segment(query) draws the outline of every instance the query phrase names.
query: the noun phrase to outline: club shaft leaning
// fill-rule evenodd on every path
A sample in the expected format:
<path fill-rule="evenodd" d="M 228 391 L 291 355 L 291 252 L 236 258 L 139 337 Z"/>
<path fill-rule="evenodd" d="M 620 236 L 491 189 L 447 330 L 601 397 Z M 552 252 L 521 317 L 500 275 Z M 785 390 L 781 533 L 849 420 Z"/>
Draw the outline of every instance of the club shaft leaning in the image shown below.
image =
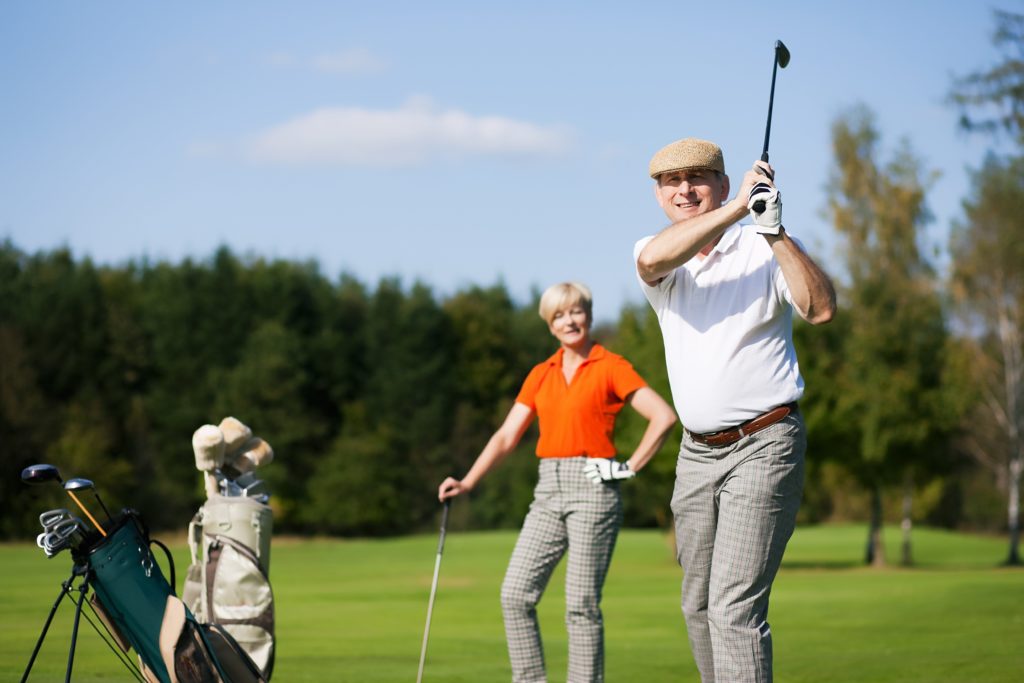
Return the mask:
<path fill-rule="evenodd" d="M 432 615 L 432 611 L 435 600 L 442 554 L 440 547 L 436 557 L 433 578 L 429 601 L 421 652 L 417 677 L 417 683 L 421 683 L 423 674 Z"/>
<path fill-rule="evenodd" d="M 102 536 L 106 537 L 107 535 L 103 528 L 80 501 L 72 490 L 67 490 L 68 494 L 78 506 L 94 525 L 101 534 Z"/>

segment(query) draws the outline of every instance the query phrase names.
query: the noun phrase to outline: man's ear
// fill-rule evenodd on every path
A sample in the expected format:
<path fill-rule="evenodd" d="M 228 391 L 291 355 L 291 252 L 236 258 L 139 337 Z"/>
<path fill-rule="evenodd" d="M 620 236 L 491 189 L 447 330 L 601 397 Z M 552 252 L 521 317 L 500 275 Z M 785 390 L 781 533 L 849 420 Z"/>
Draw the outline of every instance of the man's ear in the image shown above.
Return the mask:
<path fill-rule="evenodd" d="M 730 183 L 728 175 L 722 174 L 721 178 L 722 184 L 722 191 L 721 195 L 722 203 L 726 202 L 728 200 L 730 191 Z"/>
<path fill-rule="evenodd" d="M 665 206 L 664 201 L 660 192 L 661 183 L 660 179 L 655 179 L 654 187 L 653 187 L 657 203 L 664 210 Z"/>

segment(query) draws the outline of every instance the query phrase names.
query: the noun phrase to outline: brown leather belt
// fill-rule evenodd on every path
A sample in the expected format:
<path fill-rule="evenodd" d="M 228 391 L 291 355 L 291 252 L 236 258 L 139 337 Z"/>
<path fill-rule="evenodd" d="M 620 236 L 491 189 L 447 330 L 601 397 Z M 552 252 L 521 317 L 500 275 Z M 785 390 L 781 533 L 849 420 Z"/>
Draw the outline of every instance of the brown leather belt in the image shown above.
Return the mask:
<path fill-rule="evenodd" d="M 737 426 L 729 429 L 711 433 L 700 434 L 688 431 L 690 437 L 699 443 L 711 446 L 723 446 L 732 444 L 744 437 L 752 434 L 780 421 L 791 413 L 796 411 L 798 404 L 794 401 L 767 412 Z"/>

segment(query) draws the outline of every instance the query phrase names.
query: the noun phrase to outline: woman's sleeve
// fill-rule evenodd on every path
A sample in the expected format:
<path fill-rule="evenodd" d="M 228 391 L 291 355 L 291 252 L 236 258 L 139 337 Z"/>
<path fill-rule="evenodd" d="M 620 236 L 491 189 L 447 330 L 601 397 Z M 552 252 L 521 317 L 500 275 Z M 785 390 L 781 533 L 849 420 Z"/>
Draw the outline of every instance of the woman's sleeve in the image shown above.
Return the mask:
<path fill-rule="evenodd" d="M 543 379 L 546 364 L 541 364 L 534 367 L 528 375 L 524 382 L 516 399 L 516 402 L 524 404 L 532 410 L 536 412 L 536 395 Z"/>
<path fill-rule="evenodd" d="M 615 395 L 620 399 L 624 400 L 631 394 L 637 390 L 648 385 L 628 361 L 621 357 L 613 364 L 612 377 L 612 385 Z"/>

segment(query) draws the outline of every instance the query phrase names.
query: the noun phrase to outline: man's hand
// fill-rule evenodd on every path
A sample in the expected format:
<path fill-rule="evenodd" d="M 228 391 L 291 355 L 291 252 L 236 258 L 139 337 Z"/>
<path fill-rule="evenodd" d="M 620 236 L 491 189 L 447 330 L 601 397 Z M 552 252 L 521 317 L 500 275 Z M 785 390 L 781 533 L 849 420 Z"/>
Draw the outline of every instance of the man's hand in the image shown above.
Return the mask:
<path fill-rule="evenodd" d="M 584 467 L 583 472 L 590 480 L 596 484 L 600 484 L 606 481 L 612 481 L 628 479 L 636 476 L 635 472 L 631 470 L 627 462 L 618 462 L 613 459 L 607 458 L 588 458 Z"/>
<path fill-rule="evenodd" d="M 770 187 L 766 184 L 760 183 L 752 188 L 749 195 L 747 205 L 750 210 L 759 233 L 771 235 L 778 235 L 782 226 L 781 220 L 782 210 L 781 194 L 777 188 Z M 764 208 L 760 213 L 754 210 L 757 202 L 763 202 Z"/>

